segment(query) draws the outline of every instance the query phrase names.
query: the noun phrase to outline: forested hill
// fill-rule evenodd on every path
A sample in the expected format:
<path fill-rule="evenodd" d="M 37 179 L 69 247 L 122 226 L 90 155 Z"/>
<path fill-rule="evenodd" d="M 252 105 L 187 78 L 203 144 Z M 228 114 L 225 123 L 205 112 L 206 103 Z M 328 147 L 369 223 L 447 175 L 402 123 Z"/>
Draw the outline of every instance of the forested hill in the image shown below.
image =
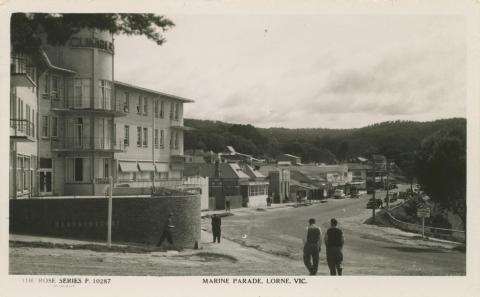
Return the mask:
<path fill-rule="evenodd" d="M 424 138 L 440 130 L 447 129 L 460 129 L 466 133 L 466 120 L 462 118 L 452 118 L 426 122 L 403 121 L 385 122 L 355 129 L 314 129 L 256 128 L 251 125 L 232 124 L 216 121 L 185 119 L 185 125 L 196 129 L 185 133 L 185 149 L 200 149 L 217 152 L 224 151 L 227 145 L 233 146 L 237 151 L 263 158 L 273 158 L 282 153 L 288 153 L 300 156 L 304 162 L 320 162 L 330 164 L 346 160 L 351 157 L 360 156 L 368 157 L 371 153 L 377 153 L 385 155 L 391 159 L 399 161 L 402 157 L 419 149 Z"/>

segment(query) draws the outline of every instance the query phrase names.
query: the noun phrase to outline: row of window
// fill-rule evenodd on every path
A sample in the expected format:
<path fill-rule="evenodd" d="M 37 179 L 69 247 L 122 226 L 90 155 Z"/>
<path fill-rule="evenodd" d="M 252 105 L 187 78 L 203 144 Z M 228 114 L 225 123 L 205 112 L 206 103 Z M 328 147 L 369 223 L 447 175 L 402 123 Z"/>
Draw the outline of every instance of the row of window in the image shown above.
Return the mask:
<path fill-rule="evenodd" d="M 58 136 L 58 117 L 52 116 L 44 116 L 46 115 L 42 116 L 42 120 L 41 137 L 44 138 L 50 138 L 48 137 L 57 138 Z"/>
<path fill-rule="evenodd" d="M 67 107 L 76 108 L 86 108 L 90 107 L 91 85 L 91 79 L 74 78 L 66 80 L 68 95 Z M 53 75 L 45 75 L 44 93 L 50 95 L 48 96 L 42 97 L 46 99 L 59 99 L 63 97 L 63 82 L 61 77 Z M 99 80 L 99 97 L 95 102 L 95 108 L 112 109 L 112 85 L 111 81 L 105 80 Z M 147 116 L 149 108 L 149 97 L 139 95 L 137 99 L 136 112 L 138 114 Z M 165 102 L 162 100 L 153 100 L 155 118 L 164 118 L 165 114 Z M 179 120 L 180 107 L 180 103 L 171 102 L 170 106 L 169 119 Z M 130 96 L 129 92 L 124 92 L 123 111 L 128 113 L 130 110 Z"/>
<path fill-rule="evenodd" d="M 147 116 L 149 107 L 149 98 L 144 96 L 139 95 L 137 100 L 136 109 L 136 113 L 138 114 Z M 156 118 L 164 118 L 165 112 L 165 102 L 162 100 L 153 100 L 154 108 L 154 114 Z M 169 119 L 179 120 L 179 103 L 171 102 L 170 107 Z M 124 111 L 129 113 L 130 107 L 130 95 L 128 92 L 124 92 Z"/>
<path fill-rule="evenodd" d="M 30 156 L 17 155 L 16 174 L 16 188 L 17 192 L 21 192 L 30 191 L 32 187 L 34 175 L 33 175 L 36 158 L 35 156 L 29 157 Z"/>
<path fill-rule="evenodd" d="M 157 181 L 168 180 L 169 176 L 168 172 L 123 172 L 119 171 L 117 174 L 117 179 L 119 183 L 138 182 L 151 182 L 153 179 L 153 174 L 155 174 L 155 180 Z"/>
<path fill-rule="evenodd" d="M 12 95 L 10 105 L 10 119 L 16 119 L 16 121 L 10 124 L 19 131 L 24 133 L 35 138 L 36 114 L 38 118 L 38 113 L 36 113 L 34 109 L 29 105 L 23 102 L 22 98 L 16 98 Z"/>
<path fill-rule="evenodd" d="M 137 147 L 148 147 L 149 132 L 149 128 L 137 126 Z M 162 129 L 155 129 L 154 131 L 153 140 L 154 144 L 154 148 L 164 148 L 165 138 L 165 131 Z M 171 131 L 170 138 L 170 148 L 179 149 L 179 136 L 177 131 Z M 124 125 L 124 144 L 126 147 L 130 145 L 130 125 Z"/>
<path fill-rule="evenodd" d="M 248 189 L 248 195 L 251 196 L 264 195 L 268 195 L 268 185 L 250 185 Z"/>

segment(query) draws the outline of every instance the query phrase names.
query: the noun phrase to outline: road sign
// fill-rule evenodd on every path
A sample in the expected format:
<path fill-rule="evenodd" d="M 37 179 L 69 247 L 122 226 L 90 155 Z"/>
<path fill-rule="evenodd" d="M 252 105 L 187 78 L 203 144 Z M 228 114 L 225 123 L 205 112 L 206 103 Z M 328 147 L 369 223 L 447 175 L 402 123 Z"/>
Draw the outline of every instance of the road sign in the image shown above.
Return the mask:
<path fill-rule="evenodd" d="M 428 208 L 421 208 L 417 209 L 417 217 L 425 218 L 429 218 L 430 216 L 430 209 Z"/>

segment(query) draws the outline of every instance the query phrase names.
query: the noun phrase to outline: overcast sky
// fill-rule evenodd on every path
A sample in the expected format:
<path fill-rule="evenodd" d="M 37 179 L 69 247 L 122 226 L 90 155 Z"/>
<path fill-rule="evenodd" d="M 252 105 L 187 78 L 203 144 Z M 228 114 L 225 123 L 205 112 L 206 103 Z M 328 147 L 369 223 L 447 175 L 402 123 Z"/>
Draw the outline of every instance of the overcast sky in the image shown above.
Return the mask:
<path fill-rule="evenodd" d="M 185 117 L 216 120 L 266 127 L 305 128 L 309 127 L 330 128 L 354 128 L 389 120 L 415 120 L 422 121 L 453 117 L 466 117 L 466 70 L 465 24 L 462 18 L 449 16 L 341 15 L 262 16 L 232 15 L 203 16 L 198 15 L 168 15 L 177 25 L 166 33 L 167 42 L 161 47 L 143 37 L 116 36 L 115 79 L 196 100 L 185 106 Z"/>

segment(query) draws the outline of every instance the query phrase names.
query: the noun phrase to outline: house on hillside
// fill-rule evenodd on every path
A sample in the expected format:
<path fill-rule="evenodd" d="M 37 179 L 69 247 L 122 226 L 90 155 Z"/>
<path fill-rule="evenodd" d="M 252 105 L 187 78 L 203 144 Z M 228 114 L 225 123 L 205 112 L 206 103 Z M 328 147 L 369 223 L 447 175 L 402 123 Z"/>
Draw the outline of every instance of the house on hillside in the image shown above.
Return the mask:
<path fill-rule="evenodd" d="M 358 163 L 347 163 L 348 169 L 349 174 L 351 174 L 352 178 L 350 185 L 354 186 L 357 190 L 366 190 L 367 180 L 367 172 L 371 171 L 371 166 L 366 164 Z"/>
<path fill-rule="evenodd" d="M 282 154 L 277 157 L 277 162 L 290 162 L 291 165 L 302 165 L 300 157 L 289 154 Z"/>

